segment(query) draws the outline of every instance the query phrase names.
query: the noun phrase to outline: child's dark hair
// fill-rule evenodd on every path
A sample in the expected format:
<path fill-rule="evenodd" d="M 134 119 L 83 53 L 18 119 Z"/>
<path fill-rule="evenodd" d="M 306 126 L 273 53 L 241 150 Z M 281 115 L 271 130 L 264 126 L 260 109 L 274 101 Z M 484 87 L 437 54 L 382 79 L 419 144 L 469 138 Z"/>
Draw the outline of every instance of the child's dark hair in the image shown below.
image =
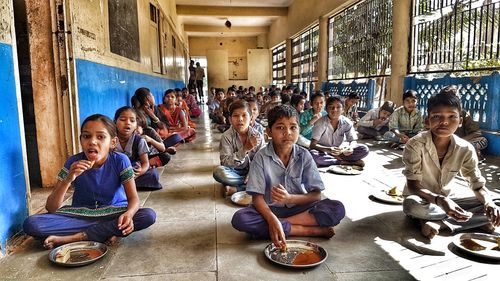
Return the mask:
<path fill-rule="evenodd" d="M 244 97 L 244 100 L 248 103 L 253 103 L 251 102 L 255 103 L 257 102 L 256 98 L 252 96 L 248 96 Z"/>
<path fill-rule="evenodd" d="M 448 94 L 452 94 L 458 96 L 458 89 L 456 85 L 449 85 L 442 88 L 439 93 Z"/>
<path fill-rule="evenodd" d="M 148 88 L 143 87 L 136 89 L 134 96 L 135 98 L 139 104 L 141 106 L 145 104 L 146 104 L 148 93 L 149 95 L 150 91 Z M 134 102 L 133 99 L 132 102 Z M 134 103 L 131 104 L 134 105 Z"/>
<path fill-rule="evenodd" d="M 163 101 L 167 95 L 171 93 L 173 93 L 176 97 L 177 95 L 177 91 L 176 91 L 173 89 L 170 89 L 166 90 L 163 96 Z"/>
<path fill-rule="evenodd" d="M 312 95 L 310 99 L 311 103 L 312 102 L 317 98 L 320 97 L 324 98 L 325 97 L 324 94 L 320 93 L 316 93 Z"/>
<path fill-rule="evenodd" d="M 268 124 L 268 128 L 272 128 L 272 126 L 276 123 L 278 119 L 283 118 L 290 118 L 295 117 L 298 123 L 299 121 L 299 116 L 296 110 L 292 107 L 288 105 L 278 105 L 269 110 L 267 114 Z"/>
<path fill-rule="evenodd" d="M 249 114 L 250 115 L 252 114 L 249 106 L 247 101 L 240 99 L 233 101 L 229 106 L 228 112 L 230 117 L 236 109 L 239 109 L 244 108 Z"/>
<path fill-rule="evenodd" d="M 347 97 L 347 98 L 352 99 L 360 99 L 360 95 L 359 97 L 358 93 L 354 92 L 351 92 Z"/>
<path fill-rule="evenodd" d="M 461 110 L 461 102 L 457 95 L 453 94 L 445 93 L 441 92 L 436 95 L 430 98 L 427 103 L 427 110 L 428 116 L 431 112 L 431 111 L 440 106 L 448 106 L 457 109 L 460 114 Z"/>
<path fill-rule="evenodd" d="M 343 107 L 345 107 L 344 101 L 340 96 L 336 95 L 328 97 L 327 101 L 326 102 L 325 106 L 327 109 L 329 105 L 335 102 L 339 102 L 342 106 Z"/>
<path fill-rule="evenodd" d="M 407 98 L 411 98 L 419 100 L 418 99 L 417 92 L 414 90 L 407 90 L 403 95 L 403 100 L 405 100 Z"/>
<path fill-rule="evenodd" d="M 137 126 L 139 126 L 143 128 L 143 129 L 147 127 L 148 127 L 146 116 L 142 113 L 140 112 L 136 112 L 136 118 Z"/>
<path fill-rule="evenodd" d="M 290 104 L 295 107 L 301 102 L 299 101 L 305 100 L 305 99 L 302 95 L 298 94 L 293 94 L 291 97 Z"/>
<path fill-rule="evenodd" d="M 282 104 L 286 104 L 290 102 L 291 98 L 289 97 L 291 96 L 285 93 L 281 93 L 280 96 L 281 102 Z"/>
<path fill-rule="evenodd" d="M 133 108 L 129 106 L 124 106 L 120 108 L 115 112 L 114 118 L 114 122 L 116 122 L 122 113 L 126 111 L 130 111 L 134 113 L 136 116 L 136 117 L 138 116 L 137 111 Z"/>
<path fill-rule="evenodd" d="M 108 117 L 104 115 L 100 114 L 93 114 L 95 115 L 88 116 L 83 122 L 81 126 L 81 134 L 83 131 L 83 129 L 88 122 L 93 121 L 100 121 L 104 126 L 112 138 L 118 137 L 117 136 L 117 128 L 115 123 Z"/>

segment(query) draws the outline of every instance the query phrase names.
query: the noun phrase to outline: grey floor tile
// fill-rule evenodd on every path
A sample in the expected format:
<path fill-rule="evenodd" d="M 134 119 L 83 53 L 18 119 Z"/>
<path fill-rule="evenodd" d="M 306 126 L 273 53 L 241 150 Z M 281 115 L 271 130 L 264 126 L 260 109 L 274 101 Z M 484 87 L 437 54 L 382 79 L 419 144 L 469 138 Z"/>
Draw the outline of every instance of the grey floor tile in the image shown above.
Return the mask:
<path fill-rule="evenodd" d="M 144 280 L 153 281 L 162 281 L 166 280 L 173 281 L 193 281 L 198 280 L 209 281 L 213 281 L 217 280 L 215 272 L 195 272 L 191 273 L 180 273 L 164 274 L 146 275 L 130 276 L 107 278 L 104 280 L 109 281 L 140 281 Z"/>

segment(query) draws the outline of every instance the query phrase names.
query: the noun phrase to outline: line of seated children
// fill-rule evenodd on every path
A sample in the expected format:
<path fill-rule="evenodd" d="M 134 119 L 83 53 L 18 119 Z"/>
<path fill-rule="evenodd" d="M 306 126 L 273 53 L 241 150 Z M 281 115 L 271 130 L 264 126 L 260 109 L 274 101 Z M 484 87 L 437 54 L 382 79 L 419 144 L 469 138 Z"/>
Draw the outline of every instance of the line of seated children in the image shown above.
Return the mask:
<path fill-rule="evenodd" d="M 357 127 L 358 135 L 359 139 L 373 139 L 382 140 L 385 133 L 389 131 L 388 125 L 390 116 L 394 111 L 394 103 L 390 101 L 385 101 L 383 105 L 379 108 L 372 109 L 367 112 L 360 120 Z"/>
<path fill-rule="evenodd" d="M 222 133 L 226 131 L 231 126 L 230 121 L 229 114 L 230 116 L 229 109 L 230 105 L 235 101 L 238 99 L 236 91 L 234 88 L 230 87 L 231 88 L 228 88 L 226 96 L 221 105 L 221 109 L 223 117 L 224 122 L 222 124 L 218 124 L 217 129 Z"/>
<path fill-rule="evenodd" d="M 149 151 L 148 155 L 150 167 L 161 167 L 166 165 L 170 161 L 171 157 L 166 148 L 159 134 L 152 128 L 148 126 L 146 119 L 144 115 L 137 112 L 137 133 L 142 136 L 148 145 Z M 175 151 L 170 150 L 170 154 Z"/>
<path fill-rule="evenodd" d="M 148 153 L 149 155 L 149 148 L 145 139 L 137 133 L 137 112 L 131 107 L 125 106 L 118 109 L 115 113 L 114 120 L 116 124 L 117 130 L 118 141 L 115 148 L 115 151 L 123 153 L 127 156 L 132 164 L 136 186 L 139 189 L 161 189 L 162 187 L 159 181 L 159 174 L 157 168 L 150 167 Z"/>
<path fill-rule="evenodd" d="M 319 93 L 315 94 L 311 97 L 311 108 L 303 111 L 300 115 L 300 134 L 308 140 L 311 140 L 312 132 L 314 125 L 319 119 L 327 114 L 324 109 L 325 99 L 323 94 Z"/>
<path fill-rule="evenodd" d="M 169 131 L 168 124 L 166 123 L 166 119 L 164 115 L 158 107 L 156 106 L 154 97 L 148 88 L 143 87 L 136 90 L 133 97 L 131 99 L 131 103 L 134 108 L 141 114 L 145 116 L 147 121 L 147 125 L 153 128 L 160 135 L 167 150 L 175 153 L 175 146 L 179 145 L 183 140 L 183 139 L 179 134 Z"/>
<path fill-rule="evenodd" d="M 344 105 L 342 98 L 338 96 L 333 96 L 328 98 L 326 103 L 327 115 L 322 117 L 315 123 L 312 131 L 310 151 L 318 167 L 322 167 L 341 164 L 350 165 L 355 165 L 363 167 L 364 163 L 362 159 L 368 155 L 369 151 L 367 145 L 356 143 L 357 137 L 352 121 L 343 115 Z"/>
<path fill-rule="evenodd" d="M 264 117 L 266 117 L 269 110 L 275 106 L 279 105 L 281 103 L 280 98 L 280 97 L 277 91 L 272 91 L 265 97 L 267 97 L 265 102 L 261 109 L 260 114 Z"/>
<path fill-rule="evenodd" d="M 238 191 L 245 190 L 249 165 L 255 154 L 264 144 L 263 136 L 250 126 L 251 114 L 249 106 L 247 102 L 243 100 L 237 100 L 231 104 L 229 109 L 231 126 L 227 131 L 222 134 L 220 142 L 220 166 L 214 169 L 213 176 L 215 180 L 224 186 L 225 195 L 228 196 Z"/>
<path fill-rule="evenodd" d="M 196 123 L 193 122 L 192 119 L 190 112 L 190 110 L 186 102 L 183 97 L 184 97 L 184 95 L 183 91 L 179 92 L 176 92 L 176 105 L 182 109 L 185 113 L 186 118 L 188 123 L 188 126 L 191 128 L 196 129 Z"/>
<path fill-rule="evenodd" d="M 272 140 L 263 148 L 256 153 L 250 165 L 249 178 L 246 191 L 252 195 L 252 205 L 239 210 L 233 215 L 232 224 L 235 229 L 247 233 L 256 238 L 270 238 L 275 245 L 282 249 L 286 249 L 286 239 L 290 236 L 317 236 L 331 238 L 335 233 L 333 226 L 338 225 L 345 215 L 344 205 L 339 201 L 327 199 L 321 200 L 321 191 L 325 188 L 313 159 L 307 150 L 295 144 L 299 135 L 299 117 L 296 110 L 289 106 L 280 105 L 271 109 L 267 114 L 269 124 L 267 131 Z"/>
<path fill-rule="evenodd" d="M 478 167 L 478 159 L 473 145 L 453 134 L 462 123 L 460 99 L 449 89 L 445 89 L 438 94 L 430 98 L 427 104 L 427 113 L 426 126 L 429 130 L 420 133 L 407 142 L 403 152 L 404 174 L 406 178 L 406 185 L 404 191 L 403 211 L 408 216 L 420 220 L 422 235 L 431 239 L 443 229 L 453 232 L 474 228 L 481 227 L 488 232 L 493 232 L 500 224 L 500 199 L 493 199 L 485 185 L 485 180 Z M 459 173 L 466 178 L 474 196 L 470 197 L 460 197 L 456 196 L 452 179 Z"/>
<path fill-rule="evenodd" d="M 417 107 L 417 100 L 418 102 L 417 92 L 413 90 L 407 90 L 403 95 L 403 106 L 398 107 L 391 116 L 389 122 L 389 131 L 384 134 L 384 139 L 388 140 L 393 143 L 392 147 L 398 147 L 402 148 L 410 138 L 416 135 L 423 130 L 423 118 Z"/>
<path fill-rule="evenodd" d="M 176 93 L 181 93 L 183 99 L 187 105 L 189 109 L 189 113 L 191 118 L 196 118 L 200 116 L 202 112 L 197 102 L 196 101 L 196 90 L 191 88 L 191 92 L 188 92 L 188 88 L 183 88 L 180 92 L 176 87 Z"/>
<path fill-rule="evenodd" d="M 348 117 L 353 123 L 356 128 L 358 123 L 359 119 L 358 107 L 357 106 L 360 100 L 359 96 L 356 92 L 352 92 L 345 98 L 344 102 L 345 106 L 344 112 L 344 116 Z"/>
<path fill-rule="evenodd" d="M 177 133 L 183 138 L 184 142 L 189 142 L 194 140 L 196 136 L 195 130 L 189 126 L 187 114 L 185 112 L 181 107 L 177 105 L 176 92 L 172 89 L 168 89 L 165 93 L 163 97 L 163 103 L 158 107 L 163 113 L 169 125 L 169 131 Z"/>
<path fill-rule="evenodd" d="M 151 208 L 139 208 L 139 200 L 134 179 L 134 171 L 130 161 L 126 155 L 112 151 L 118 142 L 116 125 L 108 117 L 98 114 L 87 117 L 82 123 L 80 135 L 81 152 L 68 158 L 58 175 L 56 184 L 46 202 L 46 209 L 48 213 L 29 216 L 24 222 L 23 227 L 25 233 L 43 241 L 43 246 L 49 249 L 68 243 L 80 241 L 115 242 L 117 237 L 124 237 L 151 226 L 156 220 L 156 213 Z M 65 195 L 70 186 L 74 186 L 74 191 L 71 206 L 62 206 Z"/>
<path fill-rule="evenodd" d="M 460 116 L 462 119 L 462 123 L 459 127 L 455 132 L 456 135 L 467 141 L 471 143 L 475 149 L 479 160 L 482 161 L 484 160 L 484 156 L 482 156 L 481 150 L 485 149 L 488 145 L 488 141 L 482 134 L 478 123 L 474 121 L 471 115 L 466 110 L 462 109 Z M 442 89 L 442 93 L 452 94 L 458 96 L 458 90 L 455 85 L 451 85 Z"/>

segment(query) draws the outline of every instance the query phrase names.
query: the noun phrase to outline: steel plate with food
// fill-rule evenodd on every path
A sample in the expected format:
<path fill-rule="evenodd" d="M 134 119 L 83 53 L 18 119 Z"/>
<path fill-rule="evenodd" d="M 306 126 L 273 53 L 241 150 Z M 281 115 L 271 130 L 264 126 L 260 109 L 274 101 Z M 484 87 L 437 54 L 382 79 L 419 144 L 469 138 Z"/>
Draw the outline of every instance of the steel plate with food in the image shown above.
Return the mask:
<path fill-rule="evenodd" d="M 300 240 L 287 240 L 287 246 L 286 250 L 279 249 L 272 243 L 267 246 L 264 251 L 267 258 L 273 262 L 287 267 L 298 268 L 305 268 L 317 266 L 322 263 L 327 259 L 328 255 L 324 248 L 314 243 Z"/>
<path fill-rule="evenodd" d="M 480 233 L 465 233 L 463 234 L 457 234 L 453 240 L 453 244 L 461 250 L 469 254 L 485 258 L 500 260 L 500 236 L 496 235 Z"/>
<path fill-rule="evenodd" d="M 372 196 L 377 199 L 383 202 L 393 204 L 401 204 L 404 200 L 404 198 L 401 191 L 397 189 L 396 185 L 394 187 L 388 190 L 381 190 L 373 193 Z"/>
<path fill-rule="evenodd" d="M 331 165 L 327 170 L 327 172 L 344 175 L 358 175 L 362 173 L 363 169 L 364 168 L 359 166 L 353 165 Z"/>
<path fill-rule="evenodd" d="M 240 191 L 238 192 L 237 192 L 232 195 L 231 196 L 231 201 L 236 204 L 242 206 L 247 206 L 251 204 L 252 202 L 252 196 L 246 193 L 246 191 Z"/>
<path fill-rule="evenodd" d="M 102 243 L 90 241 L 81 241 L 63 245 L 56 248 L 50 251 L 49 256 L 49 260 L 59 265 L 71 267 L 83 266 L 94 262 L 103 257 L 107 252 L 107 246 Z"/>

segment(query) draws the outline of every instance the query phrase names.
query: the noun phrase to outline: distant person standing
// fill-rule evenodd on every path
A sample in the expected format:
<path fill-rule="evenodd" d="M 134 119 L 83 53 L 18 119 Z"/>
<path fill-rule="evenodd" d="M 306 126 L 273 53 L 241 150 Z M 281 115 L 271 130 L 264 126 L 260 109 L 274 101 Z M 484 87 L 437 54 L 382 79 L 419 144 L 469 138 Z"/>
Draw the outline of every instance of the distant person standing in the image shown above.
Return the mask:
<path fill-rule="evenodd" d="M 198 95 L 198 101 L 199 103 L 203 103 L 204 102 L 203 85 L 203 78 L 205 77 L 205 73 L 203 68 L 201 67 L 199 62 L 196 62 L 196 84 Z"/>
<path fill-rule="evenodd" d="M 194 89 L 196 89 L 196 69 L 194 65 L 194 61 L 192 60 L 190 60 L 190 64 L 188 68 L 189 72 L 189 77 L 188 88 L 189 90 Z"/>

